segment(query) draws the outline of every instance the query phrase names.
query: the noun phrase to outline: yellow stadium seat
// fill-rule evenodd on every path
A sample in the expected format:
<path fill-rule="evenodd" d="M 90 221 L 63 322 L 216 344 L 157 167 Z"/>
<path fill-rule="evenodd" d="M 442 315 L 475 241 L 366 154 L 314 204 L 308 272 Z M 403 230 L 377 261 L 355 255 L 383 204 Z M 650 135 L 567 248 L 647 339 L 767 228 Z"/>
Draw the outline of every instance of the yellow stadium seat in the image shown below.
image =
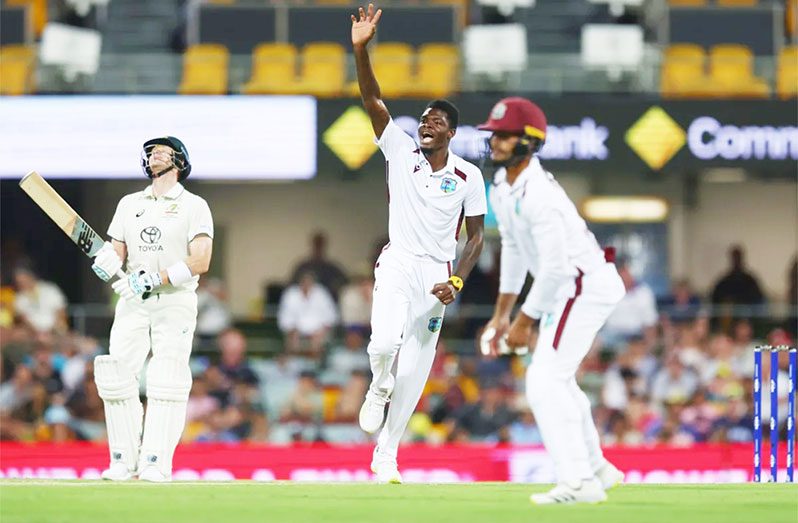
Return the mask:
<path fill-rule="evenodd" d="M 417 56 L 417 72 L 414 82 L 413 92 L 416 96 L 433 98 L 446 96 L 457 91 L 459 87 L 458 73 L 459 69 L 459 51 L 457 47 L 451 44 L 431 44 L 420 45 Z"/>
<path fill-rule="evenodd" d="M 28 16 L 36 37 L 41 36 L 43 30 L 48 21 L 48 9 L 47 0 L 5 0 L 4 4 L 10 7 L 29 6 Z"/>
<path fill-rule="evenodd" d="M 326 422 L 330 422 L 335 421 L 337 414 L 337 407 L 341 392 L 340 388 L 336 387 L 325 387 L 322 392 L 322 402 L 323 420 Z"/>
<path fill-rule="evenodd" d="M 673 7 L 701 7 L 706 5 L 707 0 L 668 0 L 668 4 Z"/>
<path fill-rule="evenodd" d="M 692 98 L 705 96 L 706 80 L 705 69 L 705 53 L 702 47 L 692 44 L 675 44 L 666 49 L 663 59 L 661 73 L 661 93 L 663 97 L 672 98 Z"/>
<path fill-rule="evenodd" d="M 780 98 L 791 98 L 798 97 L 798 46 L 789 46 L 782 49 L 779 56 L 777 68 L 777 85 L 776 89 L 777 93 Z"/>
<path fill-rule="evenodd" d="M 724 7 L 749 7 L 758 5 L 758 0 L 716 0 L 717 5 Z"/>
<path fill-rule="evenodd" d="M 183 63 L 183 75 L 181 83 L 178 89 L 179 94 L 227 94 L 229 52 L 226 47 L 220 44 L 196 44 L 188 48 L 184 54 Z"/>
<path fill-rule="evenodd" d="M 796 36 L 796 29 L 798 25 L 798 0 L 787 0 L 785 11 L 785 28 L 788 36 L 792 37 Z"/>
<path fill-rule="evenodd" d="M 715 95 L 725 97 L 766 98 L 770 96 L 770 90 L 765 81 L 755 76 L 753 69 L 753 54 L 750 49 L 745 46 L 737 44 L 723 44 L 712 47 L 709 57 L 711 89 Z"/>
<path fill-rule="evenodd" d="M 385 98 L 394 98 L 408 95 L 412 89 L 413 81 L 413 58 L 414 50 L 409 44 L 396 42 L 377 43 L 372 53 L 372 62 L 375 74 L 380 83 L 381 93 Z"/>
<path fill-rule="evenodd" d="M 245 94 L 288 94 L 296 91 L 296 74 L 295 70 L 297 50 L 291 43 L 274 43 L 264 43 L 257 46 L 254 50 L 252 56 L 252 72 L 250 80 L 241 88 Z"/>
<path fill-rule="evenodd" d="M 33 48 L 25 45 L 7 45 L 0 48 L 0 95 L 20 95 L 27 94 L 33 91 L 33 86 L 35 67 L 35 52 Z"/>
<path fill-rule="evenodd" d="M 344 84 L 346 76 L 346 52 L 341 44 L 327 42 L 316 42 L 307 44 L 303 49 L 302 54 L 301 76 L 297 86 L 297 92 L 313 95 L 319 97 L 333 97 L 341 95 L 344 89 Z"/>

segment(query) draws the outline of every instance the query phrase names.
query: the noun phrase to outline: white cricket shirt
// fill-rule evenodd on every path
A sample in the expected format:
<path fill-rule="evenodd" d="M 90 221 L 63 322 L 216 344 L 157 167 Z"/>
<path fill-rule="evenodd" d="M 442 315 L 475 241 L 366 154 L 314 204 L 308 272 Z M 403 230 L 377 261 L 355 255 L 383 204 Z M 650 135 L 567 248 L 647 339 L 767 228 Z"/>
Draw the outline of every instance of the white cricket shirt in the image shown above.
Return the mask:
<path fill-rule="evenodd" d="M 120 201 L 107 232 L 111 238 L 125 243 L 127 248 L 127 266 L 129 271 L 142 269 L 152 272 L 163 270 L 180 261 L 185 261 L 189 254 L 189 243 L 197 236 L 204 233 L 213 239 L 213 225 L 212 216 L 208 205 L 204 199 L 188 191 L 179 183 L 158 199 L 154 195 L 151 185 L 141 191 L 124 196 Z M 194 276 L 191 280 L 176 288 L 170 285 L 165 286 L 158 292 L 194 291 L 197 287 L 199 276 Z"/>
<path fill-rule="evenodd" d="M 506 180 L 506 169 L 500 169 L 496 174 L 490 197 L 497 219 L 502 240 L 500 287 L 500 293 L 519 294 L 528 271 L 536 278 L 521 310 L 530 317 L 539 318 L 544 313 L 553 312 L 557 301 L 573 292 L 576 278 L 580 270 L 587 274 L 606 263 L 603 251 L 568 197 L 551 173 L 544 170 L 537 158 L 533 157 L 529 165 L 510 186 Z"/>
<path fill-rule="evenodd" d="M 447 165 L 435 173 L 416 142 L 391 119 L 382 134 L 376 142 L 385 156 L 389 204 L 389 235 L 391 247 L 421 257 L 444 263 L 454 259 L 460 227 L 465 216 L 479 216 L 487 213 L 487 202 L 483 177 L 479 168 L 459 157 L 449 150 Z"/>

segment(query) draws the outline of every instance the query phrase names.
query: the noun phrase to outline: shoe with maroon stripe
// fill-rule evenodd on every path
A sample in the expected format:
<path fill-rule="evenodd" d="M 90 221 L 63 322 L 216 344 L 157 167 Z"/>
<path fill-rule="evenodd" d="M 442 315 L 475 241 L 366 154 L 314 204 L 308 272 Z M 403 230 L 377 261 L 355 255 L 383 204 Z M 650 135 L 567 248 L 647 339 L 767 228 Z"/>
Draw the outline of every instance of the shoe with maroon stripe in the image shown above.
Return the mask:
<path fill-rule="evenodd" d="M 607 496 L 599 480 L 595 478 L 582 480 L 574 483 L 562 483 L 557 485 L 552 489 L 545 493 L 534 494 L 530 496 L 530 500 L 537 505 L 560 504 L 587 503 L 599 503 L 606 500 Z"/>

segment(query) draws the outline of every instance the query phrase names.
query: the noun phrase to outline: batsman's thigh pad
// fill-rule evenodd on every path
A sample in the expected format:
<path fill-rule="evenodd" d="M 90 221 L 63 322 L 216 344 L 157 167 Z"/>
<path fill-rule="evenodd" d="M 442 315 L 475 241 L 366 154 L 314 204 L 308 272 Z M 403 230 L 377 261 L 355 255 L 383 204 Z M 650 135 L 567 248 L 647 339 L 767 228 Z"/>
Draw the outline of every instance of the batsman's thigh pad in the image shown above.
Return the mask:
<path fill-rule="evenodd" d="M 131 398 L 138 398 L 138 381 L 128 366 L 122 361 L 110 355 L 100 355 L 95 358 L 94 363 L 94 374 L 99 396 L 104 400 L 109 401 L 119 401 Z"/>

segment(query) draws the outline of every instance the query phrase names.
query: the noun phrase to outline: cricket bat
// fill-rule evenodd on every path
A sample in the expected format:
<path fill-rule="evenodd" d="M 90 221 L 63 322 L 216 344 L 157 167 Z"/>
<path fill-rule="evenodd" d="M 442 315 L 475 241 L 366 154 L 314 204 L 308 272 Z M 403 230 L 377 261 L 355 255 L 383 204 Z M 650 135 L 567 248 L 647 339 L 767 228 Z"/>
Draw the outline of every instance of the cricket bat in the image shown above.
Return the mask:
<path fill-rule="evenodd" d="M 53 189 L 51 185 L 36 172 L 32 170 L 21 179 L 19 185 L 31 198 L 70 238 L 88 257 L 93 258 L 103 246 L 105 240 L 93 230 L 59 194 Z M 125 275 L 121 269 L 116 275 L 124 279 Z"/>

